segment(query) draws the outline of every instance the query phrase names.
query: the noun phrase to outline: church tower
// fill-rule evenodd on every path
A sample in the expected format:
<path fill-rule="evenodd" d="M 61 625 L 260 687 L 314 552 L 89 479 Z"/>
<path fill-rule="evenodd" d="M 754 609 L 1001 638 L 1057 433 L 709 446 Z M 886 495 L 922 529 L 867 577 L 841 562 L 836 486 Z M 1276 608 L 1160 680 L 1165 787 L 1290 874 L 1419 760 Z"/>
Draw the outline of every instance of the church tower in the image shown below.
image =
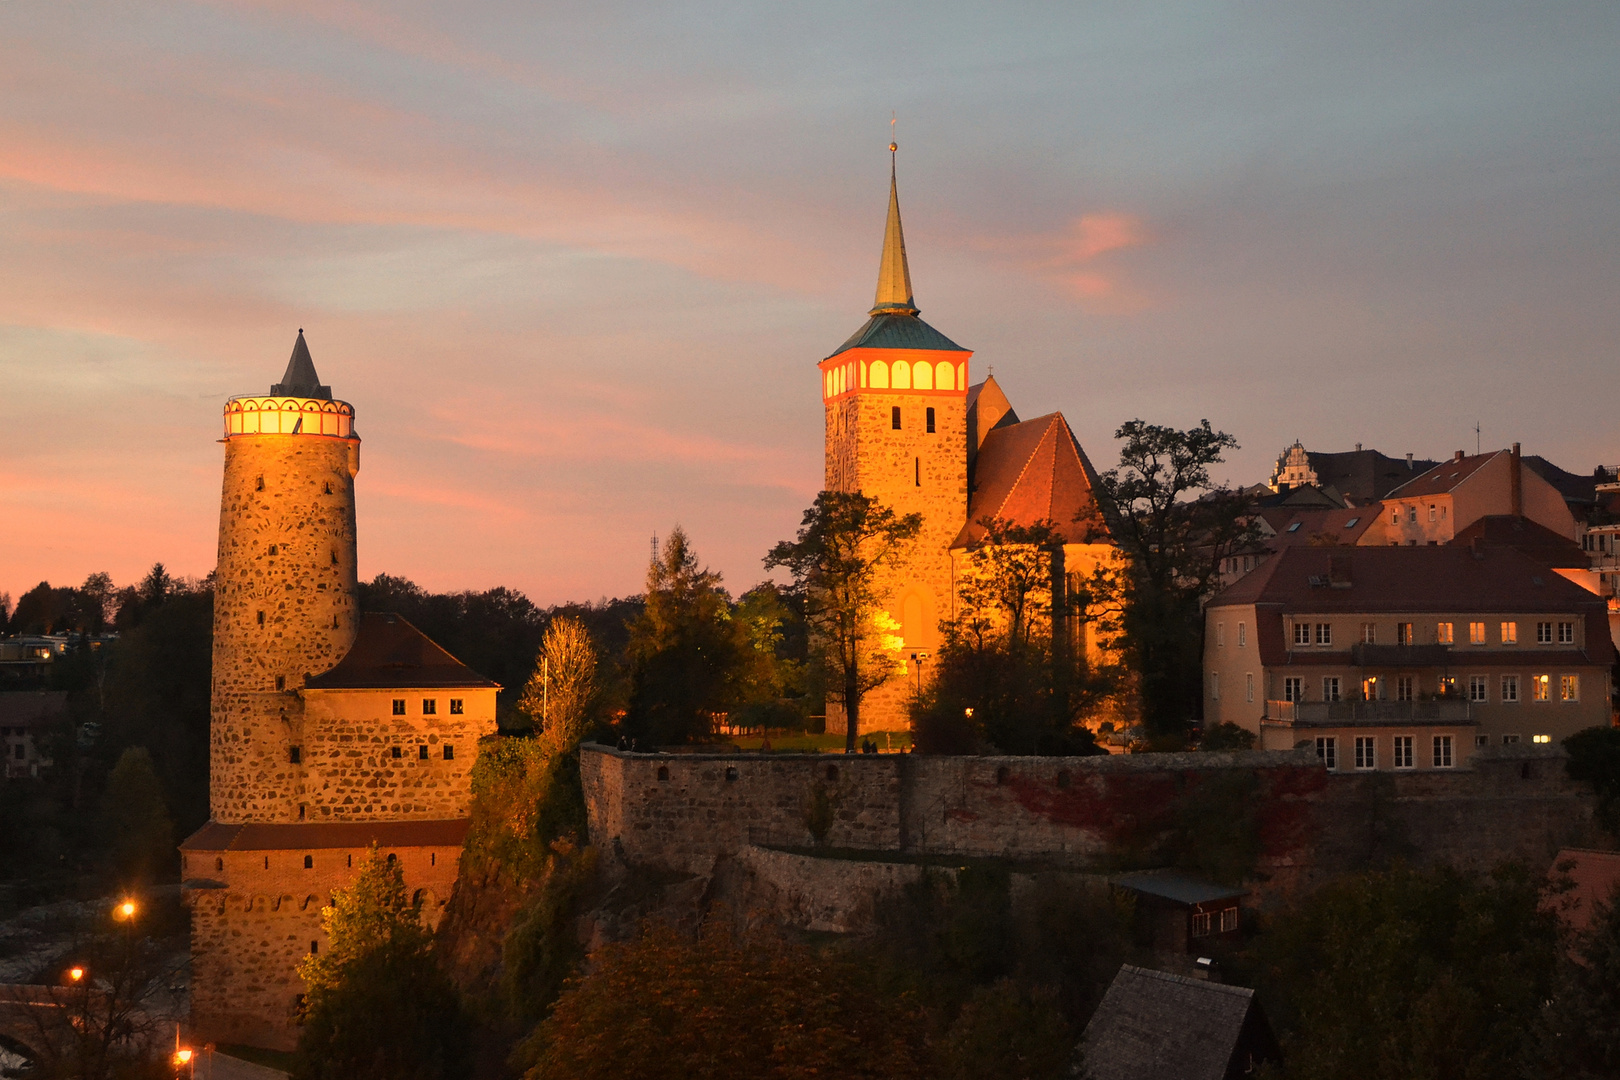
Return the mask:
<path fill-rule="evenodd" d="M 354 479 L 358 470 L 360 438 L 354 432 L 354 407 L 333 399 L 330 387 L 320 383 L 301 329 L 284 376 L 266 395 L 232 397 L 224 408 L 225 458 L 216 577 L 212 686 L 211 809 L 214 822 L 297 822 L 299 790 L 290 757 L 300 742 L 303 706 L 299 693 L 307 676 L 329 670 L 350 650 L 358 629 L 357 565 Z"/>
<path fill-rule="evenodd" d="M 938 622 L 952 616 L 951 546 L 966 519 L 968 499 L 967 448 L 967 406 L 970 353 L 921 320 L 913 295 L 891 156 L 891 188 L 875 303 L 867 322 L 836 351 L 820 363 L 825 417 L 825 489 L 862 492 L 901 514 L 920 513 L 924 525 L 909 558 L 892 566 L 886 586 L 889 613 L 903 637 L 904 677 L 896 677 L 863 699 L 861 727 L 866 730 L 903 730 L 909 726 L 905 703 L 927 677 L 928 662 L 939 646 Z M 829 730 L 842 730 L 843 716 L 829 706 Z"/>

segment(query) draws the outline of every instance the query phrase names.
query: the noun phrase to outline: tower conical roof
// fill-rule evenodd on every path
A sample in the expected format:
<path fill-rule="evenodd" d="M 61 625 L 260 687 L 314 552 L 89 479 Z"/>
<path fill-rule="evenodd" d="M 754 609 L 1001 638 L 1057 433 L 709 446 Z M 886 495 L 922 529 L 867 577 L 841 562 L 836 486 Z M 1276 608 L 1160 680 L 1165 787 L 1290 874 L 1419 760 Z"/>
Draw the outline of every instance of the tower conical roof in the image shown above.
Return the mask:
<path fill-rule="evenodd" d="M 288 365 L 281 381 L 270 388 L 271 396 L 312 398 L 328 400 L 332 399 L 330 386 L 321 385 L 303 334 L 300 327 Z"/>
<path fill-rule="evenodd" d="M 891 188 L 886 227 L 874 308 L 870 311 L 870 315 L 891 314 L 917 315 L 919 310 L 914 303 L 898 202 L 896 177 L 894 167 L 891 160 Z"/>

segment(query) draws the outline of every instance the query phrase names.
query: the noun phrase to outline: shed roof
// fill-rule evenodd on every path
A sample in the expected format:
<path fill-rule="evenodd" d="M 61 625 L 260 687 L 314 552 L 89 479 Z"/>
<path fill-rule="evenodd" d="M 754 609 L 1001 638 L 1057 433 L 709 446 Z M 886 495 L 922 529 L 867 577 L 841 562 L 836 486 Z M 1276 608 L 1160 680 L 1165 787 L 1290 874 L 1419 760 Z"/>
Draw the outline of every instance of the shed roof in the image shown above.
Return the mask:
<path fill-rule="evenodd" d="M 306 689 L 365 689 L 498 688 L 498 684 L 472 671 L 401 616 L 391 613 L 365 613 L 353 645 L 337 665 L 325 672 L 308 678 L 305 683 Z"/>
<path fill-rule="evenodd" d="M 381 848 L 438 847 L 461 847 L 468 831 L 470 818 L 444 820 L 355 822 L 341 823 L 258 823 L 226 824 L 210 821 L 181 843 L 180 848 L 185 851 L 264 851 L 366 848 L 374 843 Z"/>
<path fill-rule="evenodd" d="M 1224 1080 L 1251 1010 L 1255 1007 L 1253 990 L 1124 965 L 1106 992 L 1083 1035 L 1085 1073 L 1092 1080 Z"/>
<path fill-rule="evenodd" d="M 1112 884 L 1138 892 L 1166 899 L 1189 906 L 1237 898 L 1247 895 L 1245 890 L 1230 888 L 1175 869 L 1155 869 L 1116 876 L 1111 879 Z"/>

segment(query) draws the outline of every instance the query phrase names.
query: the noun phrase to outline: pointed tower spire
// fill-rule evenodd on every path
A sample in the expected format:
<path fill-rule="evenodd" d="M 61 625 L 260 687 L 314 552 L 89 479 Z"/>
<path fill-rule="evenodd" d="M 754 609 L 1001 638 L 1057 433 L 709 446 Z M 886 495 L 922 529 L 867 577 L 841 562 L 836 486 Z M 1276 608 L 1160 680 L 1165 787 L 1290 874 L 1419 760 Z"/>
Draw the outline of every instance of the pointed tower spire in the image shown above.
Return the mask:
<path fill-rule="evenodd" d="M 917 315 L 919 310 L 914 303 L 898 202 L 895 163 L 896 143 L 891 141 L 891 187 L 887 221 L 874 307 L 869 315 L 896 314 Z"/>
<path fill-rule="evenodd" d="M 281 381 L 270 388 L 271 396 L 309 398 L 331 400 L 331 387 L 321 385 L 301 329 L 300 328 L 288 365 Z"/>

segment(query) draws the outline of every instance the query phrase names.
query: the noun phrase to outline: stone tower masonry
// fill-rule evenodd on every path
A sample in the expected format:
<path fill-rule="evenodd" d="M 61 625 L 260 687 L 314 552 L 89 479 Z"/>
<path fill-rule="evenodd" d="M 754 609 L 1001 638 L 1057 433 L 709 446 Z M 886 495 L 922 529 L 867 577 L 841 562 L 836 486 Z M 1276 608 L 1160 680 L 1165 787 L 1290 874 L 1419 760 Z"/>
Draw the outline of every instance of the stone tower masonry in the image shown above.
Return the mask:
<path fill-rule="evenodd" d="M 921 320 L 912 293 L 893 170 L 878 288 L 868 322 L 820 365 L 825 415 L 825 489 L 836 491 L 860 491 L 901 514 L 920 513 L 923 527 L 909 557 L 894 564 L 885 583 L 888 612 L 901 629 L 903 672 L 862 700 L 861 727 L 865 730 L 902 730 L 910 726 L 905 706 L 920 682 L 927 682 L 929 661 L 941 642 L 937 624 L 953 614 L 951 546 L 967 518 L 967 402 L 970 353 Z M 844 717 L 835 704 L 829 706 L 828 730 L 843 731 Z"/>
<path fill-rule="evenodd" d="M 211 819 L 223 824 L 299 821 L 300 781 L 290 759 L 302 739 L 303 701 L 299 693 L 307 676 L 328 670 L 349 651 L 358 630 L 357 564 L 354 484 L 360 458 L 352 405 L 332 398 L 330 387 L 320 384 L 301 329 L 284 376 L 266 395 L 233 397 L 225 406 L 225 460 L 220 519 L 213 644 L 211 752 Z"/>

